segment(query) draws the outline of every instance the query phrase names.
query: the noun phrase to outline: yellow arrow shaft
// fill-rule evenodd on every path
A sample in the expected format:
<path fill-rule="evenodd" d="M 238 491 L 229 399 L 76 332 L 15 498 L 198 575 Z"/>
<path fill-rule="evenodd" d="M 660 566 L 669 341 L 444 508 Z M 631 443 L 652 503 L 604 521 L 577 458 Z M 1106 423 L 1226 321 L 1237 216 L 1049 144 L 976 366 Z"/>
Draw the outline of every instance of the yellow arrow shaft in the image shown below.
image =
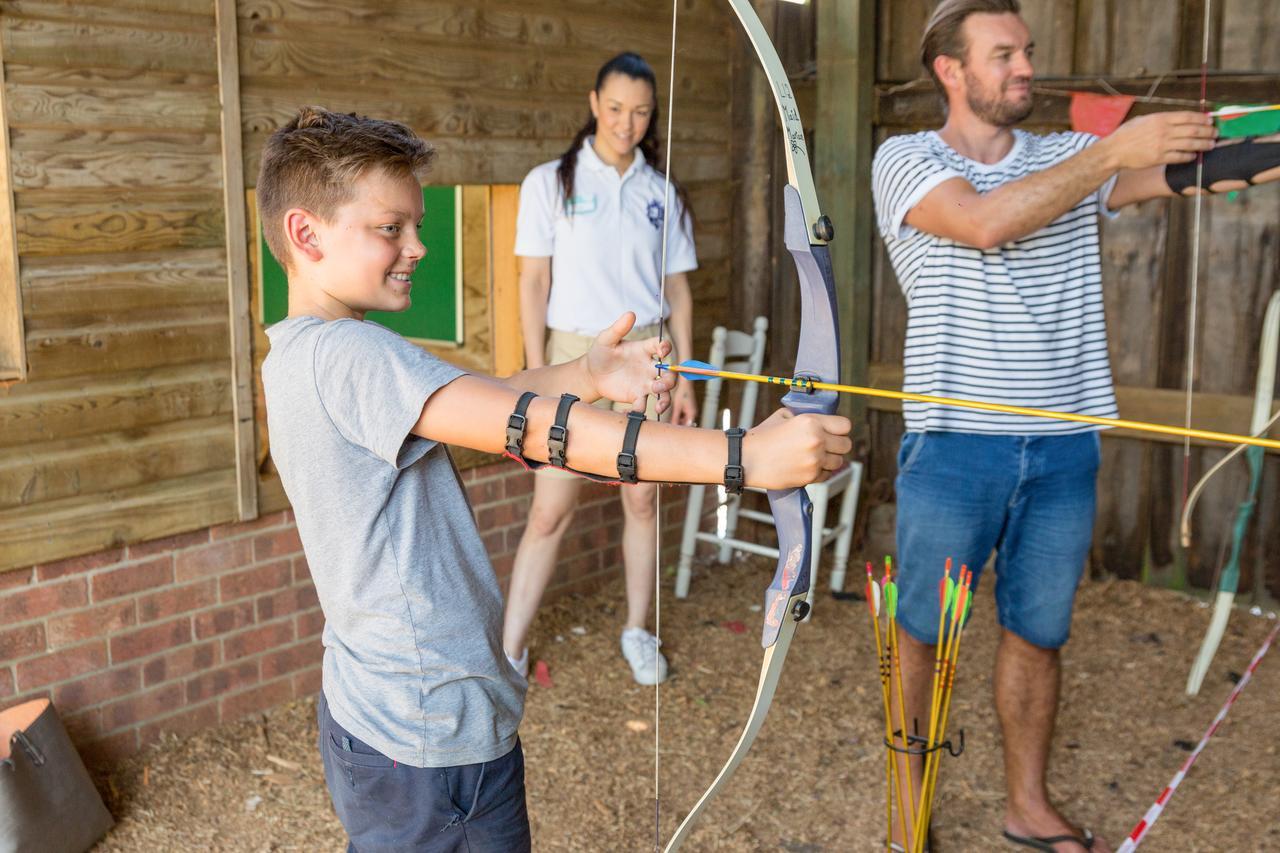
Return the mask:
<path fill-rule="evenodd" d="M 680 365 L 664 365 L 672 372 L 716 377 L 776 385 L 803 390 L 811 389 L 906 401 L 911 401 L 1065 421 L 1191 438 L 1232 445 L 1248 445 L 1280 451 L 1280 441 L 1271 439 L 1117 418 L 1100 417 L 1074 413 L 956 398 L 919 394 L 860 386 L 716 370 Z"/>

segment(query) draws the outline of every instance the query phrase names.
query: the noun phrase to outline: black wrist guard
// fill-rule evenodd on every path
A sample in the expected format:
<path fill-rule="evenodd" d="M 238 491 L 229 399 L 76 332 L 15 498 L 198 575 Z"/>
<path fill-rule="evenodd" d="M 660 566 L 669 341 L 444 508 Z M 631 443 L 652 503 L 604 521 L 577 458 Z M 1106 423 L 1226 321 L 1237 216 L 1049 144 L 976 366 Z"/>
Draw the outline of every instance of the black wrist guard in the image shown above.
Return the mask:
<path fill-rule="evenodd" d="M 725 429 L 728 445 L 727 461 L 724 471 L 724 485 L 727 493 L 737 495 L 742 493 L 745 483 L 745 474 L 742 462 L 742 442 L 747 430 L 740 428 Z"/>
<path fill-rule="evenodd" d="M 549 462 L 552 466 L 563 469 L 567 468 L 566 455 L 568 435 L 567 420 L 570 408 L 581 399 L 574 395 L 565 393 L 561 397 L 557 409 L 554 422 L 548 433 L 548 446 Z"/>
<path fill-rule="evenodd" d="M 1280 166 L 1280 142 L 1259 143 L 1252 137 L 1247 137 L 1241 143 L 1221 145 L 1204 154 L 1201 187 L 1206 189 L 1223 180 L 1244 181 L 1251 184 L 1258 175 L 1270 169 Z M 1198 165 L 1196 160 L 1189 163 L 1167 165 L 1165 169 L 1165 179 L 1171 190 L 1178 194 L 1195 185 Z"/>
<path fill-rule="evenodd" d="M 620 482 L 628 484 L 635 484 L 638 480 L 636 449 L 640 427 L 645 421 L 645 413 L 632 411 L 627 414 L 627 423 L 621 450 L 617 456 L 616 463 Z"/>

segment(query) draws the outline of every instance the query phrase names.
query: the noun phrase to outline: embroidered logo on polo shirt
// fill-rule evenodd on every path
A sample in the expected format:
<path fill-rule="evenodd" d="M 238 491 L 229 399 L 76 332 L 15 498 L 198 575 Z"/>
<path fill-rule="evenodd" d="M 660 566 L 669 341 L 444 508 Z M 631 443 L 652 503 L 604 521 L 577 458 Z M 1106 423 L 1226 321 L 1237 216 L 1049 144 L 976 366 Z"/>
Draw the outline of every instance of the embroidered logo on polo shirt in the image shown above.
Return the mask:
<path fill-rule="evenodd" d="M 569 199 L 565 206 L 567 213 L 571 215 L 588 214 L 595 212 L 597 208 L 597 197 L 593 194 L 591 195 L 576 195 Z"/>
<path fill-rule="evenodd" d="M 664 207 L 659 200 L 652 200 L 648 203 L 647 210 L 647 217 L 652 226 L 656 229 L 660 229 L 662 225 L 664 217 Z"/>

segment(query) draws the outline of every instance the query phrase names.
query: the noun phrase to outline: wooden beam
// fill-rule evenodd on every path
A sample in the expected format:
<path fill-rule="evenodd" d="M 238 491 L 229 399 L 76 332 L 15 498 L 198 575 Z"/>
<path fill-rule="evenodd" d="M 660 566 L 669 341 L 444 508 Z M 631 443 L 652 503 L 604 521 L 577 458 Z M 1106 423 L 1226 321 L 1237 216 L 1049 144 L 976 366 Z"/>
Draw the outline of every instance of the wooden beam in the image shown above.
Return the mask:
<path fill-rule="evenodd" d="M 872 120 L 875 104 L 875 0 L 840 2 L 825 1 L 817 4 L 817 66 L 816 181 L 824 209 L 836 227 L 836 238 L 830 246 L 839 303 L 842 381 L 863 385 L 867 376 L 871 330 L 872 259 L 874 250 L 872 202 L 869 190 L 873 141 Z M 842 401 L 842 410 L 864 424 L 865 399 Z"/>
<path fill-rule="evenodd" d="M 235 0 L 216 0 L 216 11 L 223 196 L 229 315 L 238 517 L 242 522 L 259 516 L 253 406 L 250 300 L 247 248 L 249 236 L 246 226 L 244 164 L 242 149 L 236 5 Z"/>
<path fill-rule="evenodd" d="M 1122 386 L 1115 388 L 1120 418 L 1178 426 L 1183 426 L 1185 398 L 1183 390 L 1143 388 Z M 1253 406 L 1253 396 L 1199 392 L 1194 395 L 1195 428 L 1228 433 L 1247 434 Z M 871 363 L 869 373 L 869 387 L 885 389 L 901 389 L 904 370 L 900 364 Z M 1121 429 L 1107 429 L 1101 433 L 1107 437 L 1138 439 L 1181 445 L 1183 439 L 1179 437 Z M 900 412 L 902 407 L 899 401 L 875 398 L 868 404 L 875 411 Z M 1221 444 L 1192 439 L 1193 445 L 1220 448 Z M 1267 453 L 1280 454 L 1268 448 Z"/>
<path fill-rule="evenodd" d="M 0 383 L 25 380 L 26 376 L 25 342 L 22 299 L 19 275 L 19 259 L 15 225 L 14 200 L 5 94 L 3 40 L 0 38 Z"/>
<path fill-rule="evenodd" d="M 489 210 L 489 247 L 490 307 L 492 320 L 493 350 L 493 371 L 496 376 L 508 376 L 522 369 L 525 363 L 520 311 L 517 267 L 514 249 L 519 193 L 519 185 L 495 185 L 490 187 Z"/>

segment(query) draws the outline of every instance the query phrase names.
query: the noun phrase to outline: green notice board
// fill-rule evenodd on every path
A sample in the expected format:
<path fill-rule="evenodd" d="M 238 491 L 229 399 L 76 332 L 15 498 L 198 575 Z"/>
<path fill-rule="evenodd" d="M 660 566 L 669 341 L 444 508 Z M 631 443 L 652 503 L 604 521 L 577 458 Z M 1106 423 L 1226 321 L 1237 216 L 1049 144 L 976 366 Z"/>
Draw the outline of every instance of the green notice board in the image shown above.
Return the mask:
<path fill-rule="evenodd" d="M 427 249 L 427 255 L 418 265 L 413 275 L 412 305 L 405 313 L 370 312 L 365 317 L 412 339 L 434 344 L 460 345 L 463 341 L 462 298 L 462 211 L 460 186 L 432 186 L 423 188 L 424 216 L 418 235 Z M 259 226 L 258 245 L 259 292 L 263 326 L 268 326 L 287 316 L 287 280 L 283 269 L 270 252 Z"/>

